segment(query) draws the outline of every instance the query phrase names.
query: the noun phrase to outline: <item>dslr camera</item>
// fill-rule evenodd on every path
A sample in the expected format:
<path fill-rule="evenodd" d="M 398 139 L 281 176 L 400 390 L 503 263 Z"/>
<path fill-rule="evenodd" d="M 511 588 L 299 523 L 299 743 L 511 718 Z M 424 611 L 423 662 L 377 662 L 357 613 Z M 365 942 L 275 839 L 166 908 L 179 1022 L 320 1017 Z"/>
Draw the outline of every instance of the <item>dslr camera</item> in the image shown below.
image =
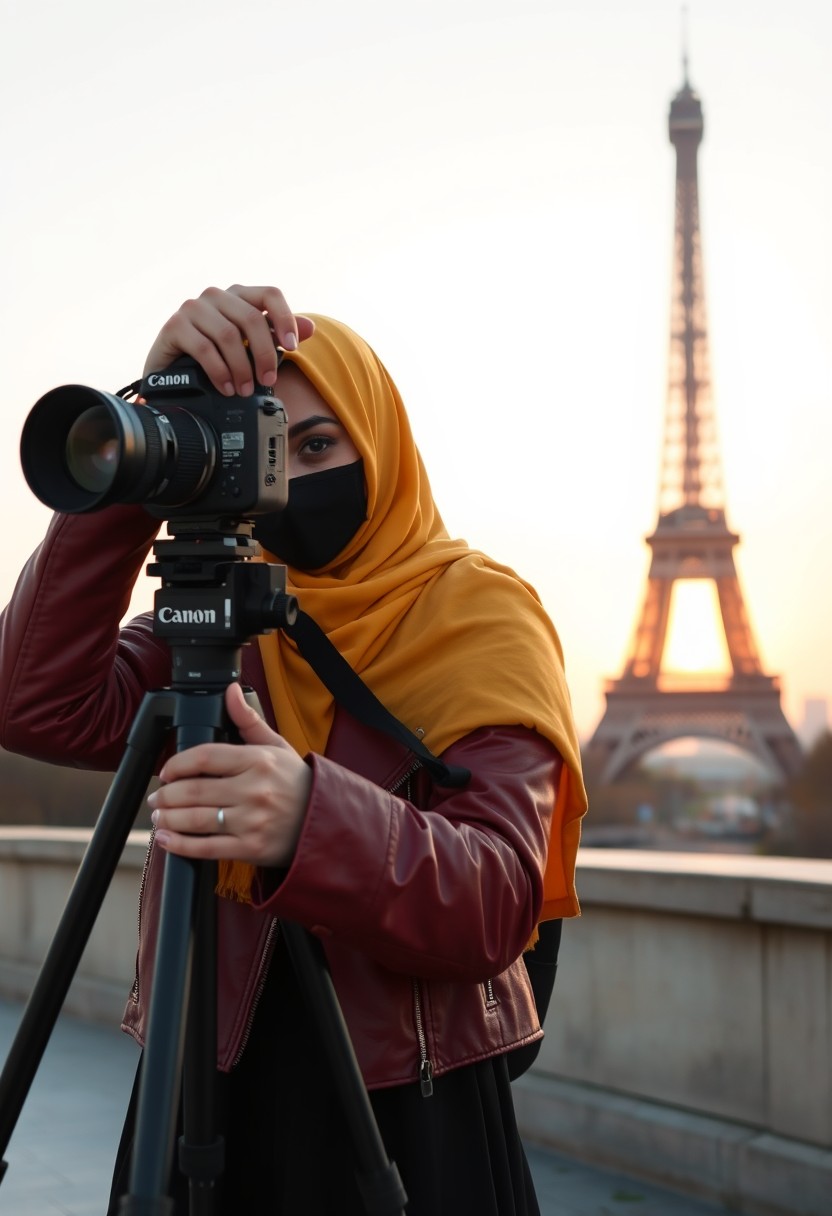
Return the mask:
<path fill-rule="evenodd" d="M 270 388 L 258 384 L 252 397 L 226 397 L 216 390 L 196 361 L 184 356 L 161 371 L 151 373 L 118 396 L 81 385 L 64 385 L 49 391 L 36 402 L 24 424 L 20 448 L 22 469 L 33 494 L 56 511 L 73 514 L 96 511 L 116 503 L 142 503 L 150 515 L 164 520 L 241 519 L 283 510 L 288 498 L 286 451 L 287 420 L 285 410 Z M 137 391 L 144 405 L 124 400 Z"/>

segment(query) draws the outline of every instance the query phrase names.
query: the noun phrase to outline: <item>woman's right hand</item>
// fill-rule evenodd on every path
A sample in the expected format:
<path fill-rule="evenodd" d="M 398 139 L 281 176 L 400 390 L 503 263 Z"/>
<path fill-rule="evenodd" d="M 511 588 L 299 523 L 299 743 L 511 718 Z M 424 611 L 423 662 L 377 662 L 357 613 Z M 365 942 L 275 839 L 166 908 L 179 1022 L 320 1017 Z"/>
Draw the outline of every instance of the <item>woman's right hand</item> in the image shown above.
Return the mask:
<path fill-rule="evenodd" d="M 182 355 L 188 355 L 198 362 L 216 388 L 225 395 L 249 396 L 254 388 L 250 350 L 258 382 L 273 387 L 277 377 L 276 345 L 292 351 L 315 331 L 312 319 L 293 314 L 282 293 L 275 287 L 235 285 L 226 290 L 209 286 L 197 299 L 188 299 L 165 324 L 152 346 L 145 364 L 144 373 L 161 370 Z"/>

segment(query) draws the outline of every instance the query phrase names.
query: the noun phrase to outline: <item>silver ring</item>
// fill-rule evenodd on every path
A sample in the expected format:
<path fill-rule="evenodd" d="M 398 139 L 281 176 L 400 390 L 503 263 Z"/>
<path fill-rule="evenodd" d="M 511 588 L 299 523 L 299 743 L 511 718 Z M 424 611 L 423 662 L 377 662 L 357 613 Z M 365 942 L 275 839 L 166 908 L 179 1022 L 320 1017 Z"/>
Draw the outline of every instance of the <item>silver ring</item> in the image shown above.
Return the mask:
<path fill-rule="evenodd" d="M 225 829 L 225 813 L 223 807 L 218 808 L 216 816 L 217 820 L 217 831 L 222 833 Z"/>

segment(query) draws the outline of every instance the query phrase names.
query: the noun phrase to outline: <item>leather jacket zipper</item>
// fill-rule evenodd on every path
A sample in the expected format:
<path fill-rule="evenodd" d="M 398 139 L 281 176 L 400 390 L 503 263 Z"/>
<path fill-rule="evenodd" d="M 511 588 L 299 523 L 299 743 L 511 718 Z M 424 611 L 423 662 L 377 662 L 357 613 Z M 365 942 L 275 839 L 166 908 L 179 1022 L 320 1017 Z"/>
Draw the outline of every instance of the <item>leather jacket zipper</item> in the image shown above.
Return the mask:
<path fill-rule="evenodd" d="M 433 1095 L 433 1065 L 428 1056 L 427 1043 L 422 1013 L 421 985 L 418 979 L 412 978 L 414 1017 L 419 1049 L 419 1078 L 421 1093 L 425 1099 Z M 410 785 L 410 779 L 421 766 L 421 762 L 416 759 L 411 766 L 387 791 L 392 794 L 396 794 L 404 788 L 404 796 L 409 802 L 412 797 Z"/>
<path fill-rule="evenodd" d="M 433 1095 L 433 1067 L 427 1053 L 427 1043 L 422 1016 L 421 989 L 419 981 L 413 978 L 414 1013 L 416 1028 L 419 1045 L 420 1058 L 419 1075 L 421 1093 L 424 1099 Z"/>
<path fill-rule="evenodd" d="M 149 867 L 155 836 L 156 829 L 154 824 L 151 828 L 148 846 L 144 863 L 138 898 L 138 908 L 137 957 L 136 972 L 130 996 L 134 1005 L 138 1005 L 140 984 L 139 977 L 138 961 L 141 949 L 143 903 Z"/>
<path fill-rule="evenodd" d="M 405 773 L 397 779 L 393 785 L 387 788 L 387 792 L 393 794 L 398 794 L 403 787 L 407 786 L 405 796 L 409 802 L 411 800 L 410 779 L 421 767 L 421 761 L 417 759 Z"/>
<path fill-rule="evenodd" d="M 280 926 L 278 918 L 273 918 L 270 924 L 265 943 L 258 962 L 258 978 L 256 987 L 243 1031 L 239 1047 L 232 1064 L 232 1068 L 236 1066 L 242 1057 L 250 1035 L 256 1013 L 266 982 L 268 974 L 268 964 Z"/>

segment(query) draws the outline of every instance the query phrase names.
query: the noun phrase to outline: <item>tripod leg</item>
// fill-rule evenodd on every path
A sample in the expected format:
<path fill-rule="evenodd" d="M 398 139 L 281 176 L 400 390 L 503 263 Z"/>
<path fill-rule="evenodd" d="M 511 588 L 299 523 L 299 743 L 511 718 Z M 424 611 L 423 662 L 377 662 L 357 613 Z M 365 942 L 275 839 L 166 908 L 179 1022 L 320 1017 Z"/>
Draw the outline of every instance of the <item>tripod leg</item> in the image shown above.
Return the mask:
<path fill-rule="evenodd" d="M 128 739 L 127 748 L 104 803 L 56 931 L 23 1016 L 0 1080 L 0 1155 L 4 1154 L 108 889 L 170 725 L 173 704 L 168 693 L 150 693 L 144 699 Z M 6 1169 L 3 1161 L 0 1179 Z"/>
<path fill-rule="evenodd" d="M 199 885 L 203 890 L 202 908 L 215 900 L 216 867 L 170 854 L 166 856 L 155 966 L 128 1194 L 120 1200 L 118 1213 L 133 1216 L 163 1216 L 174 1211 L 172 1200 L 165 1197 L 170 1178 L 184 1054 L 186 1024 L 194 956 Z M 194 1109 L 201 1107 L 213 1113 L 213 1086 L 216 1067 L 215 982 L 211 992 L 201 990 L 189 1003 L 194 1006 L 193 1025 L 210 1009 L 210 1041 L 203 1027 L 199 1032 L 201 1059 L 192 1059 L 187 1081 L 201 1088 L 196 1096 L 186 1095 L 185 1164 L 198 1160 L 205 1144 L 210 1150 L 216 1129 L 210 1126 L 204 1139 L 196 1140 L 189 1125 Z M 223 690 L 212 694 L 177 692 L 173 722 L 178 752 L 200 743 L 227 740 L 228 734 Z M 198 976 L 205 976 L 204 956 L 216 956 L 216 938 L 211 934 L 212 916 L 201 916 L 201 926 L 209 935 L 200 934 Z M 204 1211 L 212 1213 L 216 1190 L 210 1181 L 192 1187 Z M 209 962 L 207 974 L 216 976 Z"/>
<path fill-rule="evenodd" d="M 218 1080 L 215 1069 L 217 1030 L 217 905 L 216 892 L 218 869 L 217 864 L 205 862 L 200 867 L 198 880 L 196 938 L 198 948 L 194 954 L 185 1048 L 183 1097 L 184 1109 L 184 1133 L 179 1144 L 179 1163 L 181 1171 L 189 1178 L 190 1216 L 211 1216 L 217 1196 L 216 1188 L 225 1169 L 225 1141 L 219 1130 L 222 1126 L 217 1092 Z M 250 690 L 245 693 L 249 704 L 262 714 L 255 694 Z M 189 745 L 189 734 L 183 723 L 180 737 L 184 746 Z M 210 726 L 220 735 L 220 724 L 212 721 Z M 227 723 L 228 730 L 233 734 L 231 724 Z"/>
<path fill-rule="evenodd" d="M 173 1213 L 173 1201 L 164 1198 L 168 1189 L 179 1096 L 184 1042 L 186 995 L 190 978 L 193 949 L 193 914 L 196 886 L 196 864 L 171 853 L 166 857 L 158 943 L 146 1042 L 136 1119 L 137 1126 L 131 1166 L 129 1195 L 121 1198 L 119 1211 L 133 1213 Z"/>
<path fill-rule="evenodd" d="M 217 1079 L 215 1071 L 217 1033 L 217 1012 L 215 995 L 217 991 L 217 904 L 216 889 L 218 870 L 217 864 L 204 862 L 200 867 L 198 879 L 196 939 L 198 947 L 194 955 L 186 1035 L 183 1091 L 184 1109 L 184 1132 L 179 1145 L 179 1163 L 181 1171 L 189 1178 L 190 1216 L 209 1216 L 214 1210 L 215 1190 L 224 1171 L 225 1143 L 218 1130 L 221 1126 L 217 1097 Z"/>
<path fill-rule="evenodd" d="M 408 1199 L 395 1163 L 389 1161 L 359 1069 L 354 1050 L 320 945 L 301 926 L 287 922 L 280 922 L 290 957 L 323 1045 L 344 1116 L 345 1124 L 350 1130 L 356 1157 L 356 1179 L 367 1213 L 373 1216 L 399 1216 Z"/>

